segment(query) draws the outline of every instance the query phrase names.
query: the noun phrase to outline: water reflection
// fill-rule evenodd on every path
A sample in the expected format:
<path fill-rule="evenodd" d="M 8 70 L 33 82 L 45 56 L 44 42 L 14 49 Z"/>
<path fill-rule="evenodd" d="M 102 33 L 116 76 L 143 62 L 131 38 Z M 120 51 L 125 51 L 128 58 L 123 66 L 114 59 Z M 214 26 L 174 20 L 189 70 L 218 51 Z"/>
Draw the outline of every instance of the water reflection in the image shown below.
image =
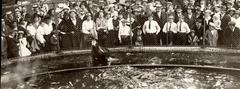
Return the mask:
<path fill-rule="evenodd" d="M 143 69 L 126 66 L 124 67 L 118 67 L 106 69 L 87 70 L 83 71 L 76 71 L 60 73 L 46 75 L 42 75 L 37 77 L 37 81 L 34 83 L 17 84 L 17 89 L 35 89 L 33 88 L 40 89 L 238 89 L 240 86 L 240 76 L 234 76 L 230 73 L 223 73 L 215 72 L 204 70 L 199 70 L 183 68 L 155 68 L 151 69 L 143 68 Z M 15 87 L 11 89 L 16 89 Z"/>

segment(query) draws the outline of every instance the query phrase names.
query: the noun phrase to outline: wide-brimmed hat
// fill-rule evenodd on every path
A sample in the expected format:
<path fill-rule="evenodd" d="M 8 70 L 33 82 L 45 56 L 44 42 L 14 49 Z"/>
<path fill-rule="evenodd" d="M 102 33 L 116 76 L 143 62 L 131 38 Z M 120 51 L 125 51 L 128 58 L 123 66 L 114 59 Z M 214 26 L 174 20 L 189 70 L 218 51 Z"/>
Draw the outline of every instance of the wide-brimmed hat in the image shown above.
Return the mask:
<path fill-rule="evenodd" d="M 155 5 L 156 8 L 162 8 L 162 5 L 160 4 Z"/>
<path fill-rule="evenodd" d="M 211 15 L 212 11 L 210 10 L 205 10 L 205 13 L 210 13 Z"/>
<path fill-rule="evenodd" d="M 174 17 L 175 16 L 171 15 L 167 18 L 170 19 L 174 19 Z"/>

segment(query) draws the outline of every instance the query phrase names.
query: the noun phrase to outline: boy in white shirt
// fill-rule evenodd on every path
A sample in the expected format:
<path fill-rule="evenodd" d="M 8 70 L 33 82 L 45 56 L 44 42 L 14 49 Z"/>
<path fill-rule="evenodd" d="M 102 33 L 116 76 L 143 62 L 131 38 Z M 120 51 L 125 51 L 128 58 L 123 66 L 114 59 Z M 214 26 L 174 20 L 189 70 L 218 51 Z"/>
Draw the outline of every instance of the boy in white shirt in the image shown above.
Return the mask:
<path fill-rule="evenodd" d="M 166 39 L 166 44 L 172 46 L 173 45 L 174 35 L 175 34 L 177 33 L 177 25 L 178 24 L 174 23 L 174 16 L 170 15 L 168 18 L 168 22 L 166 23 L 165 24 L 163 29 L 163 33 L 165 33 L 166 37 L 165 35 Z"/>
<path fill-rule="evenodd" d="M 179 45 L 186 45 L 187 39 L 187 34 L 190 33 L 190 29 L 188 25 L 184 20 L 184 16 L 180 16 L 179 20 L 177 24 L 177 33 L 178 31 L 177 37 L 179 38 L 176 38 L 176 44 Z"/>
<path fill-rule="evenodd" d="M 161 29 L 157 22 L 153 20 L 153 18 L 154 17 L 150 16 L 148 17 L 148 21 L 145 22 L 143 26 L 143 31 L 145 38 L 145 44 L 148 45 L 156 45 L 157 43 L 157 36 Z"/>

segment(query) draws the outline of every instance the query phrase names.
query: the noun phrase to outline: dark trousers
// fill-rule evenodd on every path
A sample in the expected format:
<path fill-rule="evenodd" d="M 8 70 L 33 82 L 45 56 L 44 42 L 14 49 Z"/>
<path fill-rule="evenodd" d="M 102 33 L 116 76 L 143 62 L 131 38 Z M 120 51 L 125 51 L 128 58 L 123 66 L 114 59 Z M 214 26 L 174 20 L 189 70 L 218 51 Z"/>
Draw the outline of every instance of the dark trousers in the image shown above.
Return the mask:
<path fill-rule="evenodd" d="M 92 36 L 89 34 L 83 34 L 82 41 L 82 45 L 83 49 L 87 49 L 91 47 L 91 40 Z"/>
<path fill-rule="evenodd" d="M 46 52 L 49 52 L 51 50 L 50 39 L 51 35 L 44 35 L 44 39 L 46 40 L 44 49 L 42 49 Z"/>
<path fill-rule="evenodd" d="M 107 46 L 110 47 L 115 47 L 117 45 L 118 41 L 118 34 L 117 36 L 118 31 L 114 30 L 110 30 L 108 33 L 107 38 Z"/>
<path fill-rule="evenodd" d="M 177 34 L 176 43 L 178 45 L 186 45 L 187 39 L 187 33 L 179 33 Z"/>
<path fill-rule="evenodd" d="M 166 40 L 166 45 L 173 45 L 174 37 L 174 33 L 172 32 L 167 32 L 166 34 L 165 32 Z"/>
<path fill-rule="evenodd" d="M 157 45 L 157 35 L 154 33 L 146 33 L 144 37 L 146 38 L 144 38 L 145 42 L 144 40 L 145 43 L 143 44 L 150 46 Z"/>
<path fill-rule="evenodd" d="M 224 45 L 225 44 L 224 41 L 224 36 L 223 38 L 224 35 L 223 30 L 218 30 L 218 36 L 219 34 L 218 38 L 219 36 L 218 41 L 218 45 Z"/>
<path fill-rule="evenodd" d="M 130 36 L 121 36 L 121 37 L 122 42 L 121 45 L 126 46 L 130 44 Z"/>
<path fill-rule="evenodd" d="M 98 35 L 98 42 L 100 46 L 105 47 L 107 42 L 107 33 L 103 31 L 106 29 L 100 29 L 97 31 Z"/>

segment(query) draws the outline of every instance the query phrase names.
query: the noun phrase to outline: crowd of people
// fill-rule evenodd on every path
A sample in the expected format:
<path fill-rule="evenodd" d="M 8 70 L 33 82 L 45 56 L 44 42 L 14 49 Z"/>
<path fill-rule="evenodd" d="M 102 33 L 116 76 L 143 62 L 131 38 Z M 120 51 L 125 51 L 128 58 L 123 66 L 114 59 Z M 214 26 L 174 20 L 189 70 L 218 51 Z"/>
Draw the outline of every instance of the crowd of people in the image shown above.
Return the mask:
<path fill-rule="evenodd" d="M 2 33 L 1 37 L 2 47 L 2 54 L 1 56 L 3 59 L 21 56 L 26 56 L 37 53 L 54 51 L 58 52 L 61 50 L 84 49 L 91 48 L 91 40 L 96 40 L 100 46 L 107 47 L 111 47 L 131 45 L 140 46 L 160 46 L 167 45 L 171 46 L 175 45 L 186 46 L 198 46 L 202 45 L 215 46 L 239 47 L 240 41 L 240 1 L 230 0 L 123 0 L 116 0 L 116 2 L 111 2 L 111 0 L 90 0 L 74 3 L 60 3 L 53 7 L 47 4 L 32 5 L 30 10 L 23 6 L 18 7 L 13 11 L 6 12 L 2 17 Z"/>

